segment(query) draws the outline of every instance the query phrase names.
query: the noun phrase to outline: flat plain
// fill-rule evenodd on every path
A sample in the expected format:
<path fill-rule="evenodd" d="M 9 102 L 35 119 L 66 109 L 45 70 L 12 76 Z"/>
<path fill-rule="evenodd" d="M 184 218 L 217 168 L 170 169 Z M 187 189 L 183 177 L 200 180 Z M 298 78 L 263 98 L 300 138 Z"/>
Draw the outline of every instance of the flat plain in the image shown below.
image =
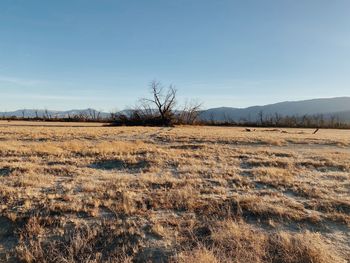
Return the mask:
<path fill-rule="evenodd" d="M 22 122 L 2 122 L 0 128 L 0 262 L 253 262 L 348 262 L 350 255 L 350 130 L 320 130 L 315 135 L 311 129 L 256 128 L 248 130 L 242 127 L 179 126 L 173 127 L 105 127 L 101 124 Z"/>

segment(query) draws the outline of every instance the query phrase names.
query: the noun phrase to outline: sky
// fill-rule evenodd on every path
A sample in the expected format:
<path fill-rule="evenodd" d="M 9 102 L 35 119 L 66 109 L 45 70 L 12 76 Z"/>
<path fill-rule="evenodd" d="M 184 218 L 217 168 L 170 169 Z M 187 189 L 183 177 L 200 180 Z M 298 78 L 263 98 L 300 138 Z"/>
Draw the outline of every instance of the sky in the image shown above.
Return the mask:
<path fill-rule="evenodd" d="M 0 0 L 0 111 L 8 111 L 22 108 L 58 110 L 92 108 L 107 111 L 120 110 L 134 105 L 139 98 L 148 96 L 150 82 L 155 79 L 166 85 L 173 84 L 177 88 L 179 103 L 192 99 L 202 103 L 204 108 L 225 106 L 238 107 L 267 104 L 281 101 L 328 97 L 350 96 L 350 1 L 346 0 L 126 0 L 62 0 L 58 1 L 36 0 Z"/>

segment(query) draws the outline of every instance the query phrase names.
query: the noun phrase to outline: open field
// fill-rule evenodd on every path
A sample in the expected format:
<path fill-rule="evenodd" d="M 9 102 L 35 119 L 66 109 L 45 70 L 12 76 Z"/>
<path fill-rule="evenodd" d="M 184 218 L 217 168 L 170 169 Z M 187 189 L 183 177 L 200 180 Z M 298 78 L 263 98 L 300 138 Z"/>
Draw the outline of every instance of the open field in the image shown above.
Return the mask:
<path fill-rule="evenodd" d="M 197 127 L 153 128 L 147 127 L 103 127 L 99 124 L 0 122 L 0 262 L 18 262 L 234 262 L 314 262 L 347 262 L 350 257 L 350 130 L 321 130 L 315 135 L 309 129 L 271 129 L 261 128 L 249 133 L 243 128 Z"/>

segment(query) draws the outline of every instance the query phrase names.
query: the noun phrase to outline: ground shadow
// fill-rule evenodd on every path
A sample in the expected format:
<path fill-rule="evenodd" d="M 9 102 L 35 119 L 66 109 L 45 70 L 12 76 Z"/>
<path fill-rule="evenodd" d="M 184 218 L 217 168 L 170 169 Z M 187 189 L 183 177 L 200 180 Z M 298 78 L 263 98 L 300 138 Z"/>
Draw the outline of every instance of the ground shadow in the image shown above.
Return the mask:
<path fill-rule="evenodd" d="M 14 249 L 17 244 L 18 241 L 16 235 L 15 236 L 16 225 L 13 221 L 5 217 L 1 216 L 0 217 L 0 262 L 17 262 L 16 260 L 11 257 L 10 257 L 8 252 Z"/>
<path fill-rule="evenodd" d="M 148 169 L 150 165 L 148 161 L 142 160 L 135 162 L 126 162 L 121 160 L 115 159 L 111 160 L 104 160 L 92 163 L 88 166 L 91 168 L 103 170 L 123 170 L 136 171 L 140 171 L 140 172 Z"/>
<path fill-rule="evenodd" d="M 3 176 L 9 176 L 12 171 L 10 168 L 0 168 L 0 177 Z"/>
<path fill-rule="evenodd" d="M 175 149 L 192 150 L 202 149 L 206 146 L 201 145 L 191 144 L 186 144 L 182 145 L 174 145 L 170 146 L 171 149 Z"/>

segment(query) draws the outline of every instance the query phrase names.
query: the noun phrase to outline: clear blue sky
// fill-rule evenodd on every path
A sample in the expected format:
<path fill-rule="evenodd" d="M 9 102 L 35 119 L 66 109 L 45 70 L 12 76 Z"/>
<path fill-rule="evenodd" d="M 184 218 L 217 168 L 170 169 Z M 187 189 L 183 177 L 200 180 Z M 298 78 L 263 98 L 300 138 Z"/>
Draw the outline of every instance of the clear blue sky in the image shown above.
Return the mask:
<path fill-rule="evenodd" d="M 205 108 L 220 106 L 242 107 L 250 105 L 320 97 L 350 96 L 350 0 L 344 0 L 134 0 L 61 0 L 57 1 L 37 0 L 0 0 L 0 111 L 27 108 L 67 109 L 92 107 L 105 110 L 122 109 L 130 105 L 147 93 L 149 81 L 156 79 L 166 84 L 173 83 L 178 88 L 181 101 L 185 98 L 195 98 L 204 103 Z"/>

